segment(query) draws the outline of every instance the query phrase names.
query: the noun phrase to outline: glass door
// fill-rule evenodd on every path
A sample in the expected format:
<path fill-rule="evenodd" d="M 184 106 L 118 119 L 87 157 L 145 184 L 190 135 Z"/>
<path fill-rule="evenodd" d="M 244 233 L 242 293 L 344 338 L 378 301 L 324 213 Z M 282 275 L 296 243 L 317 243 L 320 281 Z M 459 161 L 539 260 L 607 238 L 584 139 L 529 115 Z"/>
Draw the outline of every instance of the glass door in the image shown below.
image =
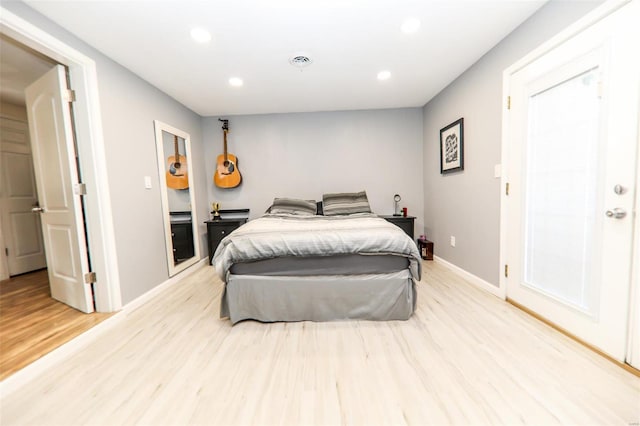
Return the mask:
<path fill-rule="evenodd" d="M 507 172 L 510 188 L 509 196 L 505 197 L 507 226 L 505 279 L 508 298 L 529 309 L 620 361 L 624 360 L 626 351 L 633 226 L 638 118 L 639 70 L 637 55 L 631 55 L 634 29 L 632 17 L 637 13 L 637 4 L 630 4 L 548 52 L 509 76 L 511 104 L 508 120 L 509 125 Z"/>

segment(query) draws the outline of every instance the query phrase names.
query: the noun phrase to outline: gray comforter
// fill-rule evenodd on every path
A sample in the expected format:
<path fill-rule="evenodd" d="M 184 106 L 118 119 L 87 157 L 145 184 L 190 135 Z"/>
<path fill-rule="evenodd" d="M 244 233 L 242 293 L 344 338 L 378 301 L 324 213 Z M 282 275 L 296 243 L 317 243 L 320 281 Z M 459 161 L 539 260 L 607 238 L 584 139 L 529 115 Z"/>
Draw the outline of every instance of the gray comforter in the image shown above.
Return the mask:
<path fill-rule="evenodd" d="M 346 216 L 314 216 L 268 215 L 248 222 L 224 238 L 218 247 L 212 261 L 220 278 L 226 282 L 229 270 L 233 264 L 288 256 L 301 257 L 326 256 L 346 254 L 374 255 L 385 254 L 401 256 L 409 259 L 412 277 L 418 281 L 421 276 L 421 264 L 419 252 L 414 241 L 399 228 L 383 219 L 371 214 L 361 214 Z"/>

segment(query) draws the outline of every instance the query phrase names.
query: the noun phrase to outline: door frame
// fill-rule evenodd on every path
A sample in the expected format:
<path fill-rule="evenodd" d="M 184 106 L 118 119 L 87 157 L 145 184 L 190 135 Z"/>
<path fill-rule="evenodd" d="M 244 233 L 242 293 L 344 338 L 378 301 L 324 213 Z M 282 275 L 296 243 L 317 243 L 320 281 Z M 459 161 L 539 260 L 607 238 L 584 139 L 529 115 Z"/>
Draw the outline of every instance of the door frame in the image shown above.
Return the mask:
<path fill-rule="evenodd" d="M 504 269 L 507 262 L 507 231 L 508 227 L 506 186 L 510 179 L 510 172 L 508 168 L 510 153 L 508 141 L 509 137 L 510 123 L 508 97 L 511 91 L 510 84 L 511 76 L 529 64 L 569 39 L 587 29 L 619 9 L 632 2 L 632 0 L 608 0 L 552 38 L 507 68 L 503 72 L 501 158 L 501 176 L 500 195 L 501 199 L 500 214 L 500 245 L 499 282 L 498 295 L 506 301 L 507 295 L 507 283 Z M 638 149 L 636 167 L 636 189 L 634 205 L 634 237 L 632 249 L 631 281 L 630 285 L 627 342 L 626 363 L 635 361 L 636 367 L 640 360 L 640 309 L 637 305 L 640 301 L 640 257 L 636 254 L 640 253 L 640 151 Z M 640 122 L 637 137 L 640 144 Z"/>
<path fill-rule="evenodd" d="M 89 195 L 85 197 L 85 219 L 92 270 L 96 272 L 97 280 L 93 286 L 97 312 L 111 312 L 119 310 L 122 306 L 116 246 L 107 170 L 98 88 L 98 82 L 95 61 L 6 9 L 0 6 L 0 32 L 57 61 L 68 68 L 70 77 L 76 97 L 73 107 L 74 125 L 77 138 L 78 157 L 83 179 Z"/>
<path fill-rule="evenodd" d="M 608 0 L 556 35 L 507 68 L 503 72 L 503 95 L 501 145 L 501 173 L 500 196 L 500 236 L 499 273 L 499 283 L 498 296 L 506 301 L 507 295 L 505 269 L 507 255 L 506 251 L 508 223 L 507 216 L 507 203 L 506 186 L 510 179 L 510 173 L 508 162 L 510 157 L 509 142 L 510 118 L 508 104 L 508 97 L 511 91 L 510 80 L 512 75 L 569 39 L 590 27 L 633 0 Z M 639 268 L 638 260 L 634 258 L 634 268 Z M 639 222 L 636 215 L 636 224 Z"/>

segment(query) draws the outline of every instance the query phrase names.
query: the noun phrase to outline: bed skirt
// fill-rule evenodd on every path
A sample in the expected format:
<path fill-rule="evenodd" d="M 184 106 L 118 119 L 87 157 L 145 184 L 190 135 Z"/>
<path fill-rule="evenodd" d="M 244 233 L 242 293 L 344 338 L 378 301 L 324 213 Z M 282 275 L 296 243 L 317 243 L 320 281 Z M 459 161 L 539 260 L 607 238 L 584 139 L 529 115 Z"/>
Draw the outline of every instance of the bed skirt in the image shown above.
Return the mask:
<path fill-rule="evenodd" d="M 230 319 L 233 324 L 246 319 L 252 319 L 264 322 L 287 321 L 327 321 L 353 319 L 368 320 L 407 320 L 415 310 L 416 302 L 415 284 L 408 269 L 396 272 L 383 274 L 316 276 L 266 276 L 229 274 L 221 302 L 220 317 Z"/>

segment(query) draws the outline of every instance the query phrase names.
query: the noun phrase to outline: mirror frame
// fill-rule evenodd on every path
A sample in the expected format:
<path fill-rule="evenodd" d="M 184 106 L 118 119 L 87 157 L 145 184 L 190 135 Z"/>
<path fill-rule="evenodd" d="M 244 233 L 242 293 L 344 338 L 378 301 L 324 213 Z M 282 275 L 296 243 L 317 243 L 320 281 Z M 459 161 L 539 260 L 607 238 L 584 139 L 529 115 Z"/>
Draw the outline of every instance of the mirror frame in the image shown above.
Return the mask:
<path fill-rule="evenodd" d="M 190 178 L 189 184 L 192 226 L 194 250 L 194 256 L 176 265 L 174 264 L 172 236 L 168 197 L 168 189 L 165 176 L 166 170 L 166 163 L 167 157 L 164 151 L 163 131 L 177 136 L 185 140 L 185 155 L 188 159 L 187 164 L 187 171 L 189 176 L 193 177 L 192 161 L 190 135 L 183 131 L 158 120 L 154 120 L 155 135 L 159 178 L 159 184 L 164 223 L 166 252 L 169 275 L 171 277 L 193 265 L 199 261 L 201 257 L 201 253 L 199 241 L 196 201 L 195 195 L 194 180 Z"/>

